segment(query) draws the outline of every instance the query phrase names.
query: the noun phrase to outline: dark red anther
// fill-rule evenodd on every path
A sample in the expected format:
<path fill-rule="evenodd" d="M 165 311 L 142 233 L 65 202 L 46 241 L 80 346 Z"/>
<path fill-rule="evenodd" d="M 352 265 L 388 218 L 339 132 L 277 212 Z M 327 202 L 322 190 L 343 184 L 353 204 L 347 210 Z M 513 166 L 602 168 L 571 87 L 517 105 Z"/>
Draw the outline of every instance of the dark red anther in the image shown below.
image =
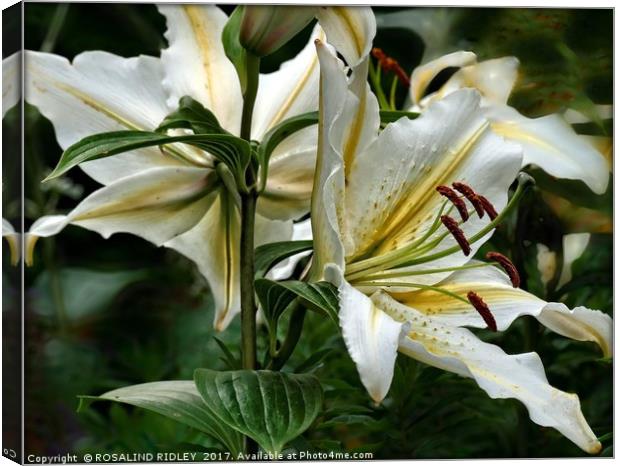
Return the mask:
<path fill-rule="evenodd" d="M 467 221 L 469 217 L 467 207 L 463 199 L 454 190 L 447 186 L 441 185 L 436 187 L 437 192 L 448 199 L 457 209 L 463 221 Z"/>
<path fill-rule="evenodd" d="M 455 239 L 462 250 L 465 256 L 467 256 L 470 254 L 471 250 L 468 240 L 466 238 L 464 232 L 460 228 L 457 221 L 446 215 L 440 217 L 442 222 Z"/>
<path fill-rule="evenodd" d="M 497 325 L 494 317 L 489 308 L 482 298 L 479 295 L 472 291 L 468 291 L 467 297 L 472 306 L 476 309 L 486 324 L 488 328 L 493 331 L 497 331 Z"/>
<path fill-rule="evenodd" d="M 404 86 L 409 87 L 410 85 L 410 80 L 407 74 L 395 59 L 386 55 L 381 48 L 373 48 L 371 52 L 374 58 L 376 58 L 382 70 L 389 72 L 393 72 Z"/>
<path fill-rule="evenodd" d="M 514 288 L 518 288 L 520 285 L 520 277 L 517 269 L 513 263 L 507 257 L 502 254 L 498 252 L 489 252 L 486 254 L 486 258 L 496 262 L 502 267 L 509 277 Z"/>
<path fill-rule="evenodd" d="M 479 218 L 483 218 L 485 211 L 483 204 L 478 194 L 469 186 L 464 183 L 458 182 L 453 182 L 452 185 L 454 189 L 464 195 L 474 207 L 479 217 Z"/>
<path fill-rule="evenodd" d="M 498 214 L 494 207 L 488 199 L 482 195 L 478 194 L 478 198 L 482 204 L 484 210 L 492 221 L 493 220 L 498 216 Z"/>

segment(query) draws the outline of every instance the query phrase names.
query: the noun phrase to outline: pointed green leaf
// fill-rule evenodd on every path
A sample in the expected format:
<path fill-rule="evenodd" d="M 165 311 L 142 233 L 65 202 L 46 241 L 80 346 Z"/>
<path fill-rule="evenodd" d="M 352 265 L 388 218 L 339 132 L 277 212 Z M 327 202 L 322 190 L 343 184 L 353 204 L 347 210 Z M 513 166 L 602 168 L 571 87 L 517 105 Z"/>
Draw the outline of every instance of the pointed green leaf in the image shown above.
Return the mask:
<path fill-rule="evenodd" d="M 196 134 L 229 134 L 220 125 L 215 115 L 200 103 L 189 96 L 184 96 L 179 101 L 179 107 L 167 116 L 156 130 L 158 132 L 164 132 L 169 129 L 183 128 L 192 130 Z"/>
<path fill-rule="evenodd" d="M 191 145 L 208 152 L 227 165 L 234 174 L 240 186 L 244 185 L 245 170 L 249 163 L 251 156 L 251 147 L 248 142 L 234 136 L 225 134 L 204 134 L 168 136 L 160 133 L 141 131 L 116 131 L 89 136 L 74 144 L 64 151 L 58 164 L 46 180 L 56 178 L 81 163 L 115 155 L 121 153 L 140 148 L 164 145 L 179 142 Z"/>
<path fill-rule="evenodd" d="M 312 240 L 303 240 L 301 241 L 290 241 L 270 243 L 257 247 L 255 251 L 255 278 L 263 278 L 269 270 L 279 262 L 295 254 L 312 249 Z"/>
<path fill-rule="evenodd" d="M 326 282 L 309 283 L 300 281 L 291 280 L 278 282 L 262 278 L 255 280 L 255 289 L 260 302 L 263 309 L 269 309 L 274 307 L 282 312 L 295 297 L 299 297 L 301 303 L 309 309 L 329 316 L 334 322 L 338 323 L 338 292 L 336 287 L 330 283 Z"/>
<path fill-rule="evenodd" d="M 306 374 L 290 374 L 272 371 L 253 371 L 245 370 L 220 372 L 207 369 L 197 369 L 194 374 L 195 383 L 206 404 L 221 422 L 252 438 L 266 451 L 276 454 L 281 451 L 286 443 L 297 437 L 307 429 L 319 413 L 322 406 L 322 391 L 319 381 L 313 376 Z"/>
<path fill-rule="evenodd" d="M 243 437 L 236 431 L 221 423 L 218 417 L 206 405 L 195 386 L 194 382 L 188 381 L 165 381 L 140 384 L 113 390 L 97 397 L 80 397 L 80 410 L 84 408 L 84 402 L 90 400 L 108 400 L 132 405 L 155 412 L 199 430 L 222 442 L 227 449 L 236 456 L 239 453 L 243 452 Z"/>

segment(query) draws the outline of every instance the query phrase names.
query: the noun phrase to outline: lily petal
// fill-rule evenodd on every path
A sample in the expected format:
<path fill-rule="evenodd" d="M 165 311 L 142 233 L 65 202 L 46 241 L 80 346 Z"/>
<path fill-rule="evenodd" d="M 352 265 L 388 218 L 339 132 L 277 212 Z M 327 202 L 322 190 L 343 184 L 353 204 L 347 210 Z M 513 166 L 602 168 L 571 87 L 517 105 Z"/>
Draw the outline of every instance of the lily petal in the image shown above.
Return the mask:
<path fill-rule="evenodd" d="M 507 106 L 495 106 L 487 108 L 487 116 L 490 120 L 494 131 L 508 140 L 520 144 L 524 150 L 523 165 L 533 164 L 537 165 L 554 177 L 581 180 L 596 194 L 603 194 L 608 186 L 609 172 L 605 158 L 594 148 L 578 136 L 567 122 L 558 115 L 550 115 L 539 118 L 531 119 L 523 116 L 515 110 Z"/>
<path fill-rule="evenodd" d="M 581 307 L 570 310 L 562 303 L 549 303 L 521 289 L 513 288 L 509 278 L 504 272 L 492 266 L 459 270 L 437 285 L 446 291 L 466 299 L 468 292 L 473 290 L 481 297 L 489 307 L 495 319 L 498 330 L 506 330 L 519 316 L 528 315 L 535 317 L 539 322 L 558 334 L 580 341 L 591 341 L 598 344 L 606 356 L 612 353 L 612 319 L 602 312 Z M 435 321 L 454 327 L 470 327 L 483 328 L 487 325 L 472 306 L 450 296 L 432 291 L 423 290 L 405 293 L 391 293 L 395 299 L 404 304 L 406 309 L 416 309 L 417 313 L 425 314 Z M 471 261 L 468 265 L 481 265 L 479 261 Z"/>
<path fill-rule="evenodd" d="M 21 95 L 21 74 L 22 56 L 21 52 L 16 52 L 2 60 L 2 117 L 13 107 L 19 102 Z"/>
<path fill-rule="evenodd" d="M 227 16 L 218 7 L 211 5 L 158 5 L 159 12 L 166 17 L 167 29 L 165 35 L 170 45 L 167 49 L 162 50 L 161 57 L 165 75 L 163 84 L 169 95 L 168 101 L 170 108 L 176 108 L 181 97 L 188 95 L 200 102 L 215 114 L 222 126 L 230 132 L 238 134 L 241 118 L 241 110 L 243 102 L 239 80 L 234 66 L 226 56 L 221 39 L 223 29 L 227 21 Z"/>
<path fill-rule="evenodd" d="M 325 41 L 325 34 L 318 24 L 314 29 L 309 41 L 299 54 L 292 59 L 283 63 L 277 71 L 267 74 L 261 74 L 259 78 L 259 85 L 253 117 L 252 132 L 252 139 L 260 140 L 267 131 L 288 118 L 318 109 L 319 64 L 314 41 L 317 39 Z"/>
<path fill-rule="evenodd" d="M 521 154 L 518 146 L 507 143 L 492 132 L 481 108 L 479 94 L 472 90 L 461 90 L 433 104 L 416 120 L 403 119 L 388 125 L 371 146 L 364 153 L 359 154 L 352 169 L 347 191 L 346 205 L 350 237 L 354 239 L 354 247 L 346 250 L 349 262 L 361 256 L 377 257 L 403 247 L 422 237 L 434 221 L 445 200 L 435 189 L 439 185 L 449 185 L 455 181 L 464 182 L 489 199 L 498 212 L 506 205 L 508 188 L 516 176 L 521 164 Z M 460 265 L 468 261 L 462 252 L 458 252 L 437 261 L 428 262 L 421 267 L 412 265 L 412 270 Z M 467 237 L 481 229 L 490 220 L 473 215 L 461 227 Z M 448 234 L 434 250 L 441 251 L 456 244 L 452 236 Z M 441 227 L 428 242 L 447 232 Z M 473 252 L 484 242 L 483 238 L 472 247 Z M 434 276 L 433 280 L 438 282 L 443 276 Z"/>
<path fill-rule="evenodd" d="M 317 147 L 317 126 L 312 126 L 295 133 L 288 137 L 277 146 L 272 155 L 269 162 L 269 173 L 265 189 L 261 194 L 258 201 L 258 212 L 265 217 L 282 220 L 299 218 L 309 211 L 310 206 L 316 161 Z"/>
<path fill-rule="evenodd" d="M 458 51 L 440 57 L 416 68 L 411 75 L 410 97 L 413 104 L 418 105 L 424 95 L 427 88 L 434 78 L 444 69 L 452 67 L 462 67 L 476 63 L 477 57 L 473 52 L 463 51 Z"/>
<path fill-rule="evenodd" d="M 403 323 L 395 321 L 387 314 L 371 299 L 348 284 L 342 277 L 341 271 L 334 267 L 328 267 L 326 273 L 328 280 L 338 286 L 340 307 L 339 316 L 343 337 L 349 353 L 355 363 L 362 382 L 375 403 L 380 403 L 386 395 L 391 385 L 399 340 L 403 329 Z"/>
<path fill-rule="evenodd" d="M 558 288 L 569 282 L 572 277 L 572 263 L 581 256 L 587 247 L 591 237 L 590 233 L 571 233 L 563 236 L 562 240 L 563 244 L 563 264 L 561 274 L 558 283 Z"/>
<path fill-rule="evenodd" d="M 19 263 L 20 255 L 20 234 L 16 232 L 12 225 L 6 219 L 2 218 L 2 236 L 7 242 L 9 246 L 11 265 L 15 266 Z"/>
<path fill-rule="evenodd" d="M 354 67 L 361 63 L 370 52 L 373 40 L 376 34 L 376 20 L 371 8 L 366 6 L 355 7 L 341 6 L 319 6 L 317 16 L 319 23 L 326 33 L 328 41 L 341 53 L 350 67 Z"/>
<path fill-rule="evenodd" d="M 546 427 L 553 427 L 585 451 L 594 454 L 600 451 L 601 445 L 582 414 L 578 397 L 574 394 L 565 393 L 549 385 L 540 357 L 535 353 L 508 355 L 498 346 L 482 342 L 467 329 L 449 326 L 392 300 L 392 305 L 386 312 L 400 313 L 403 307 L 410 313 L 411 328 L 407 336 L 401 340 L 399 350 L 409 356 L 425 363 L 475 380 L 480 387 L 493 399 L 516 398 L 526 406 L 533 422 Z M 383 305 L 390 297 L 381 299 Z"/>
<path fill-rule="evenodd" d="M 142 56 L 131 58 L 124 58 L 105 52 L 87 52 L 77 55 L 71 64 L 66 58 L 53 54 L 25 51 L 25 100 L 36 106 L 42 114 L 53 123 L 59 145 L 65 149 L 86 136 L 103 132 L 122 130 L 151 130 L 157 127 L 168 112 L 165 95 L 161 86 L 162 72 L 160 61 L 153 57 Z M 102 184 L 112 183 L 125 176 L 131 176 L 144 170 L 158 166 L 183 166 L 183 163 L 155 148 L 146 148 L 82 164 L 81 168 L 91 177 Z"/>

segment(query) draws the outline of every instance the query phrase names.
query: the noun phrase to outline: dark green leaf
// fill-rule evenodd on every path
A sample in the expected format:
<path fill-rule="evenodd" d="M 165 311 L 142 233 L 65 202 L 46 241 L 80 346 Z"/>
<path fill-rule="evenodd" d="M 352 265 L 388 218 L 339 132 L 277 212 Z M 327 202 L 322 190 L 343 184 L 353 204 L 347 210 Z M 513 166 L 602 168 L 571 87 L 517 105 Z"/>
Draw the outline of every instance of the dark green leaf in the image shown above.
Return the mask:
<path fill-rule="evenodd" d="M 326 348 L 313 353 L 311 356 L 293 370 L 297 373 L 307 372 L 311 372 L 315 370 L 322 365 L 324 360 L 335 350 L 331 348 Z"/>
<path fill-rule="evenodd" d="M 199 430 L 222 442 L 228 450 L 236 455 L 243 451 L 243 438 L 239 433 L 220 422 L 218 418 L 205 403 L 192 381 L 165 381 L 140 384 L 113 390 L 97 397 L 80 396 L 79 412 L 89 400 L 106 400 L 129 404 L 155 412 Z"/>
<path fill-rule="evenodd" d="M 291 241 L 271 243 L 259 246 L 255 251 L 255 277 L 260 278 L 264 277 L 268 271 L 280 261 L 298 253 L 312 249 L 312 240 L 306 240 L 304 241 Z"/>
<path fill-rule="evenodd" d="M 338 299 L 338 292 L 336 287 L 330 283 L 326 282 L 309 283 L 300 281 L 291 280 L 278 282 L 262 278 L 255 280 L 255 289 L 264 310 L 274 306 L 278 308 L 286 307 L 295 297 L 299 297 L 302 304 L 309 309 L 329 316 L 334 322 L 338 323 L 338 312 L 339 308 Z"/>
<path fill-rule="evenodd" d="M 248 142 L 234 136 L 225 134 L 185 135 L 170 136 L 154 132 L 138 131 L 118 131 L 98 134 L 84 138 L 71 146 L 62 154 L 61 159 L 55 169 L 46 179 L 56 178 L 79 164 L 90 160 L 94 160 L 145 147 L 158 146 L 179 142 L 185 143 L 199 148 L 208 152 L 227 165 L 237 178 L 239 183 L 244 183 L 244 174 L 251 157 L 251 148 Z"/>
<path fill-rule="evenodd" d="M 381 123 L 389 123 L 394 122 L 404 117 L 411 119 L 416 119 L 419 115 L 419 113 L 413 112 L 393 110 L 381 110 L 380 113 Z"/>
<path fill-rule="evenodd" d="M 213 338 L 224 354 L 223 360 L 229 367 L 232 370 L 240 369 L 241 365 L 240 361 L 235 358 L 230 350 L 223 341 L 218 338 L 214 336 Z"/>
<path fill-rule="evenodd" d="M 239 40 L 239 32 L 243 14 L 244 5 L 238 5 L 228 19 L 222 33 L 222 41 L 226 55 L 235 67 L 240 81 L 242 93 L 245 93 L 247 85 L 247 72 L 246 68 L 247 58 L 247 51 L 241 44 Z"/>
<path fill-rule="evenodd" d="M 221 127 L 215 115 L 200 103 L 189 96 L 184 96 L 179 101 L 179 107 L 165 118 L 156 130 L 158 132 L 164 132 L 169 129 L 183 128 L 192 130 L 196 134 L 227 134 L 227 131 Z"/>
<path fill-rule="evenodd" d="M 322 405 L 322 390 L 319 382 L 315 377 L 305 374 L 292 374 L 270 371 L 251 371 L 247 370 L 219 372 L 208 369 L 196 369 L 194 376 L 196 385 L 206 404 L 223 423 L 252 438 L 266 451 L 273 453 L 281 452 L 285 444 L 305 431 L 320 412 Z"/>

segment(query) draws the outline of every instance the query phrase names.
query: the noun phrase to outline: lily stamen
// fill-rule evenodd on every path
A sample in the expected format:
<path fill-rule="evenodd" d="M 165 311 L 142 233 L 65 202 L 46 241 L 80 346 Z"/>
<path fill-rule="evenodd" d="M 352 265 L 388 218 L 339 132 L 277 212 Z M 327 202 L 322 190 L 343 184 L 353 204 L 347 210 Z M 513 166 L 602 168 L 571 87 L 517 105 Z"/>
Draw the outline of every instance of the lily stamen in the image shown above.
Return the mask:
<path fill-rule="evenodd" d="M 469 186 L 464 183 L 460 182 L 453 182 L 452 185 L 454 189 L 464 195 L 474 207 L 479 217 L 479 218 L 483 218 L 485 211 L 483 203 L 480 198 L 478 194 Z"/>
<path fill-rule="evenodd" d="M 448 199 L 457 209 L 461 217 L 464 222 L 468 220 L 469 216 L 468 210 L 466 205 L 462 198 L 451 188 L 447 186 L 441 185 L 436 187 L 436 191 L 440 194 Z"/>
<path fill-rule="evenodd" d="M 489 329 L 493 331 L 497 331 L 497 325 L 495 319 L 488 306 L 480 296 L 473 291 L 468 291 L 467 297 L 470 303 L 476 310 L 480 315 L 486 324 Z"/>
<path fill-rule="evenodd" d="M 469 255 L 471 251 L 470 245 L 464 233 L 460 228 L 458 222 L 451 217 L 446 215 L 441 216 L 441 220 L 444 225 L 452 235 L 455 239 L 462 250 L 465 256 Z"/>
<path fill-rule="evenodd" d="M 478 194 L 478 198 L 481 203 L 483 207 L 483 208 L 491 220 L 494 220 L 498 215 L 497 211 L 496 210 L 492 204 L 485 196 Z"/>
<path fill-rule="evenodd" d="M 513 263 L 507 257 L 502 254 L 498 252 L 489 252 L 486 254 L 486 258 L 496 262 L 502 267 L 509 277 L 514 288 L 518 288 L 520 285 L 520 277 L 517 269 Z"/>
<path fill-rule="evenodd" d="M 378 63 L 382 70 L 389 72 L 393 72 L 401 83 L 406 87 L 410 87 L 410 80 L 408 75 L 395 59 L 386 55 L 381 48 L 373 48 L 371 54 L 372 52 L 373 57 L 377 59 Z"/>

